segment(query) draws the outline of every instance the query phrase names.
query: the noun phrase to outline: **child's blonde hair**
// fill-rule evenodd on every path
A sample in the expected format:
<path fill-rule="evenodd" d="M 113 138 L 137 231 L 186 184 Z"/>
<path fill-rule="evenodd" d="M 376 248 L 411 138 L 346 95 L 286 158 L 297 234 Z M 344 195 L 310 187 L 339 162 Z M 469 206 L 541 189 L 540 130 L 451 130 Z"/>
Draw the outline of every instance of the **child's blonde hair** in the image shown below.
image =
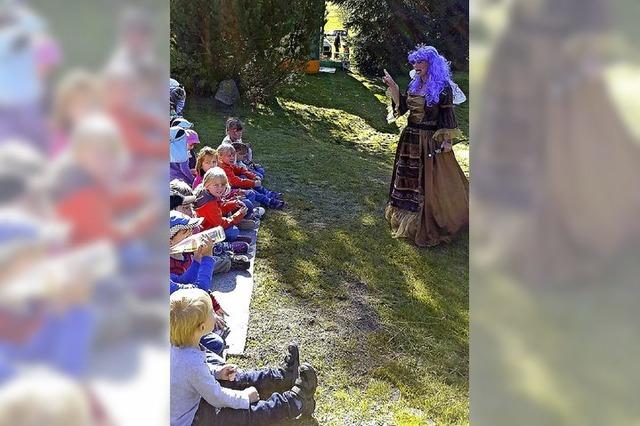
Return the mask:
<path fill-rule="evenodd" d="M 190 346 L 196 344 L 193 340 L 194 334 L 201 325 L 206 322 L 207 318 L 213 314 L 213 306 L 210 296 L 203 290 L 196 288 L 176 290 L 170 297 L 170 341 L 171 345 L 179 347 Z"/>
<path fill-rule="evenodd" d="M 211 183 L 218 181 L 223 181 L 226 187 L 225 195 L 229 193 L 231 189 L 227 176 L 225 172 L 222 168 L 218 167 L 213 167 L 208 170 L 205 174 L 203 178 L 203 186 L 205 187 Z"/>
<path fill-rule="evenodd" d="M 222 154 L 227 153 L 236 154 L 236 151 L 232 144 L 224 143 L 220 145 L 217 150 L 218 152 L 218 154 Z"/>
<path fill-rule="evenodd" d="M 201 148 L 197 155 L 196 159 L 196 163 L 195 167 L 197 176 L 203 176 L 205 172 L 202 170 L 202 166 L 206 158 L 209 156 L 216 158 L 217 162 L 217 151 L 210 147 L 206 146 Z"/>

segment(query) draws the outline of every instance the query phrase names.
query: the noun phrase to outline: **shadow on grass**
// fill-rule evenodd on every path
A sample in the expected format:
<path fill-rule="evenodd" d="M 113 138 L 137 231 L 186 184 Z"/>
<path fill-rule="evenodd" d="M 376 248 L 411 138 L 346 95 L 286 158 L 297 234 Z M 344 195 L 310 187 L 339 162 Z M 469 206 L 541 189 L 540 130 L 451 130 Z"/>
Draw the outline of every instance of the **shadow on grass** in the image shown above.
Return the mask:
<path fill-rule="evenodd" d="M 362 372 L 365 377 L 376 367 L 385 366 L 401 353 L 429 364 L 429 371 L 437 372 L 439 379 L 452 385 L 466 386 L 468 354 L 466 261 L 463 253 L 456 258 L 445 250 L 426 252 L 390 238 L 382 219 L 369 227 L 319 230 L 301 226 L 282 215 L 271 215 L 267 226 L 268 236 L 260 245 L 258 257 L 267 259 L 283 288 L 307 309 L 316 309 L 321 316 L 332 316 L 350 339 L 332 342 L 333 350 L 343 353 L 348 370 Z M 462 236 L 449 250 L 466 252 L 466 237 Z"/>

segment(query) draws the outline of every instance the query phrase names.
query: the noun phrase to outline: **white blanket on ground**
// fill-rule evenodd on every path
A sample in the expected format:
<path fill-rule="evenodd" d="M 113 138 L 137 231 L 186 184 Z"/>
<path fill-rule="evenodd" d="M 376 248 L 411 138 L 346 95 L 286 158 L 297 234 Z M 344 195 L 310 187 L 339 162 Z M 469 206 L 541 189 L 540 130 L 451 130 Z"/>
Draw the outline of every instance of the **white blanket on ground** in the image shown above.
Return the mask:
<path fill-rule="evenodd" d="M 254 283 L 253 276 L 255 254 L 257 235 L 257 230 L 253 231 L 242 231 L 241 235 L 251 235 L 253 239 L 248 256 L 251 264 L 249 271 L 231 271 L 224 274 L 214 275 L 213 280 L 213 285 L 214 295 L 222 307 L 228 314 L 226 321 L 229 328 L 230 332 L 226 339 L 227 346 L 226 355 L 240 355 L 244 353 L 248 328 L 249 316 L 249 310 Z"/>

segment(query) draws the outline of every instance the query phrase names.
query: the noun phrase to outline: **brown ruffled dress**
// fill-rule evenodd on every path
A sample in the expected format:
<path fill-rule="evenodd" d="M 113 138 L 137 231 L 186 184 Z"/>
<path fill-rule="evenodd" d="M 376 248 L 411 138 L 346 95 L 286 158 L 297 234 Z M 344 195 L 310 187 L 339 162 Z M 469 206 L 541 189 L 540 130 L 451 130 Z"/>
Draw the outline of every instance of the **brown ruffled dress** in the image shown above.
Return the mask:
<path fill-rule="evenodd" d="M 451 140 L 453 144 L 461 135 L 453 110 L 453 95 L 451 87 L 447 86 L 440 96 L 440 102 L 432 106 L 426 105 L 424 96 L 401 94 L 399 105 L 393 104 L 395 116 L 400 116 L 409 111 L 408 124 L 402 131 L 396 153 L 389 195 L 389 201 L 385 210 L 385 217 L 390 224 L 393 238 L 407 238 L 420 247 L 434 246 L 444 242 L 450 242 L 459 232 L 468 228 L 469 216 L 469 204 L 468 181 L 457 161 L 453 151 L 436 153 L 444 141 Z"/>

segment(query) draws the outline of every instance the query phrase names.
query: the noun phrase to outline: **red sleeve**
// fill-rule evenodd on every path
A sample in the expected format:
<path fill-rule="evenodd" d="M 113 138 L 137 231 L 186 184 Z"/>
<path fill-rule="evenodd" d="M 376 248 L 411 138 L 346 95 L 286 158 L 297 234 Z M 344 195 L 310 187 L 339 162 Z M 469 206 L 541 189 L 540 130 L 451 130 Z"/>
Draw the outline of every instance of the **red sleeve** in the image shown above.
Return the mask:
<path fill-rule="evenodd" d="M 237 175 L 244 175 L 249 179 L 253 180 L 256 179 L 257 175 L 245 168 L 240 166 L 234 165 L 234 173 Z"/>
<path fill-rule="evenodd" d="M 228 200 L 230 201 L 221 202 L 221 209 L 224 215 L 235 211 L 241 208 L 243 206 L 242 205 L 239 201 L 235 200 Z"/>
<path fill-rule="evenodd" d="M 226 202 L 221 205 L 223 213 L 228 213 L 235 212 L 245 205 L 237 200 L 231 200 Z M 245 217 L 239 216 L 233 216 L 229 218 L 224 218 L 229 220 L 231 224 L 236 225 Z"/>
<path fill-rule="evenodd" d="M 204 229 L 210 229 L 217 226 L 222 226 L 225 230 L 234 224 L 232 220 L 223 216 L 221 209 L 215 201 L 211 201 L 196 209 L 197 216 L 205 218 L 202 225 Z"/>
<path fill-rule="evenodd" d="M 253 180 L 247 179 L 242 179 L 236 175 L 231 167 L 225 167 L 224 170 L 226 174 L 230 184 L 232 188 L 243 188 L 247 189 L 254 188 L 255 184 Z"/>

